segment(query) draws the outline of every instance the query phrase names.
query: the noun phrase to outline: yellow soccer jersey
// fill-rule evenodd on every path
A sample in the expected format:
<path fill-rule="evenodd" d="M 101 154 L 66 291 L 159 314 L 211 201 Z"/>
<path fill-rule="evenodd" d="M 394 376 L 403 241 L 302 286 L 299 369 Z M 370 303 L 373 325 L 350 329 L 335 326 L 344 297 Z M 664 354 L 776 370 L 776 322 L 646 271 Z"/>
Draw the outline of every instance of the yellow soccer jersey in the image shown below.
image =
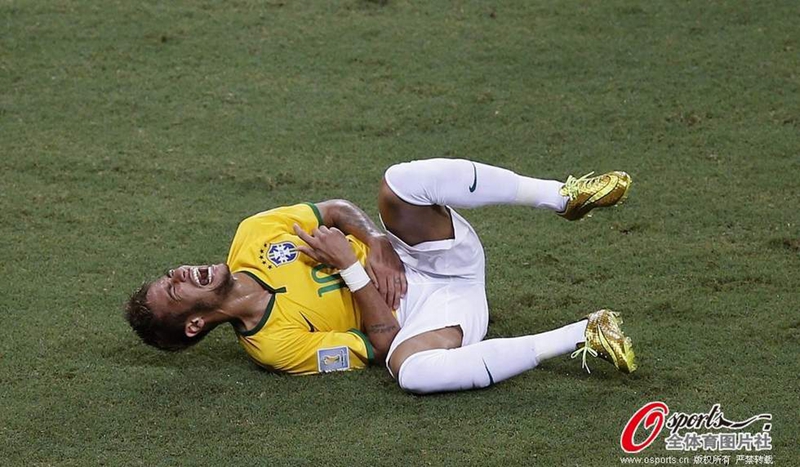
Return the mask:
<path fill-rule="evenodd" d="M 254 328 L 246 331 L 237 330 L 238 340 L 252 359 L 267 369 L 302 375 L 363 368 L 373 359 L 374 350 L 367 337 L 360 331 L 361 321 L 360 312 L 348 288 L 332 267 L 318 263 L 296 250 L 296 245 L 306 245 L 294 232 L 293 227 L 295 223 L 307 232 L 323 224 L 316 205 L 307 203 L 273 209 L 257 214 L 241 222 L 232 243 L 227 262 L 232 273 L 246 273 L 273 294 L 263 318 Z M 368 250 L 365 244 L 348 235 L 359 261 L 364 264 Z"/>

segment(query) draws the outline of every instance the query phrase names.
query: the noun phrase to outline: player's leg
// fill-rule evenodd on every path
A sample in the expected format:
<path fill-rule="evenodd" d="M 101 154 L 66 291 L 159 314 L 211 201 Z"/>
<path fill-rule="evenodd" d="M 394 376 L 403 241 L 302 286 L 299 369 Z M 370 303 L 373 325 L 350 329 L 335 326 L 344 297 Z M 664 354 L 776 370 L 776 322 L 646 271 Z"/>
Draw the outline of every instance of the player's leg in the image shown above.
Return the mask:
<path fill-rule="evenodd" d="M 635 369 L 632 345 L 620 330 L 621 320 L 612 312 L 604 310 L 591 314 L 586 319 L 548 332 L 527 336 L 483 341 L 488 325 L 488 308 L 484 286 L 477 275 L 475 281 L 456 277 L 442 277 L 408 268 L 409 292 L 398 311 L 401 328 L 389 350 L 388 367 L 400 386 L 407 391 L 421 394 L 486 387 L 531 369 L 544 360 L 572 352 L 584 347 L 580 352 L 602 357 L 612 362 L 624 373 Z M 456 248 L 466 245 L 471 249 L 481 249 L 474 233 L 460 234 L 462 217 L 454 215 L 461 242 Z M 482 255 L 476 259 L 481 264 Z"/>
<path fill-rule="evenodd" d="M 583 353 L 583 366 L 587 368 L 585 360 L 587 354 L 600 357 L 612 363 L 622 372 L 629 373 L 636 369 L 635 358 L 630 339 L 624 336 L 620 328 L 621 321 L 616 314 L 607 310 L 601 310 L 590 315 L 585 319 L 552 331 L 529 336 L 501 339 L 492 339 L 456 348 L 439 348 L 417 351 L 407 355 L 402 346 L 412 343 L 407 341 L 397 348 L 392 356 L 391 369 L 397 377 L 398 384 L 406 391 L 422 394 L 483 388 L 520 374 L 535 367 L 542 361 L 561 355 L 572 353 L 574 357 Z M 418 340 L 426 337 L 420 334 Z M 403 357 L 402 363 L 397 362 Z"/>
<path fill-rule="evenodd" d="M 425 241 L 452 238 L 452 229 L 447 211 L 442 206 L 471 208 L 496 204 L 520 204 L 560 211 L 567 205 L 568 197 L 559 193 L 564 183 L 551 180 L 543 180 L 521 176 L 509 170 L 480 163 L 459 159 L 428 159 L 393 165 L 386 171 L 379 199 L 379 207 L 384 224 L 396 235 L 411 245 Z"/>
<path fill-rule="evenodd" d="M 476 174 L 480 177 L 477 183 L 470 179 L 463 191 L 477 193 L 470 207 L 486 204 L 510 203 L 518 190 L 519 176 L 507 170 L 466 161 L 430 160 L 392 166 L 387 172 L 378 198 L 382 221 L 391 234 L 390 239 L 407 266 L 409 293 L 397 314 L 402 328 L 389 352 L 388 367 L 404 389 L 419 393 L 448 391 L 488 386 L 492 380 L 487 375 L 488 366 L 497 374 L 498 381 L 532 368 L 542 356 L 552 353 L 549 342 L 555 342 L 560 351 L 575 351 L 576 339 L 557 339 L 550 335 L 539 336 L 538 350 L 532 353 L 529 341 L 538 339 L 522 338 L 482 342 L 488 323 L 488 307 L 485 300 L 483 250 L 476 233 L 464 218 L 441 204 L 466 205 L 456 198 L 452 185 L 445 176 L 469 167 L 469 176 Z M 454 367 L 449 360 L 462 356 L 466 359 Z M 557 191 L 562 183 L 543 181 L 544 185 L 555 184 L 550 191 Z M 582 336 L 584 325 L 579 325 L 573 333 Z M 515 354 L 514 358 L 500 358 L 505 351 Z M 437 277 L 451 277 L 442 287 Z M 457 355 L 450 354 L 450 349 L 458 351 Z"/>
<path fill-rule="evenodd" d="M 435 158 L 397 164 L 386 170 L 385 177 L 390 187 L 404 200 L 414 205 L 445 205 L 457 208 L 474 208 L 488 205 L 511 204 L 526 205 L 560 211 L 565 207 L 568 197 L 559 193 L 564 183 L 553 180 L 544 180 L 520 175 L 507 169 L 462 159 Z"/>
<path fill-rule="evenodd" d="M 511 338 L 492 339 L 456 348 L 441 348 L 430 344 L 426 350 L 425 344 L 440 338 L 441 330 L 417 336 L 401 344 L 392 355 L 390 367 L 401 388 L 407 391 L 421 394 L 484 388 L 534 368 L 543 360 L 574 352 L 579 344 L 585 341 L 586 319 L 552 331 L 534 335 Z"/>
<path fill-rule="evenodd" d="M 627 194 L 631 181 L 625 172 L 612 172 L 596 177 L 568 178 L 566 183 L 523 176 L 509 170 L 463 159 L 428 159 L 393 165 L 386 171 L 381 195 L 380 209 L 384 224 L 399 237 L 412 246 L 415 242 L 405 240 L 425 238 L 430 233 L 432 240 L 447 238 L 447 211 L 436 206 L 445 206 L 470 208 L 500 204 L 517 204 L 553 210 L 569 220 L 579 219 L 596 207 L 604 207 L 620 204 Z"/>
<path fill-rule="evenodd" d="M 627 175 L 602 176 L 608 180 L 580 181 L 570 178 L 568 184 L 519 176 L 508 170 L 463 160 L 435 159 L 396 165 L 387 170 L 381 189 L 379 204 L 382 221 L 391 234 L 390 239 L 406 265 L 408 272 L 466 282 L 475 286 L 475 297 L 447 292 L 449 297 L 468 298 L 462 303 L 449 299 L 431 306 L 411 304 L 408 296 L 404 303 L 410 312 L 401 311 L 398 316 L 402 327 L 389 354 L 388 367 L 404 389 L 420 393 L 447 391 L 483 387 L 533 368 L 543 359 L 574 350 L 580 342 L 575 336 L 585 334 L 586 324 L 581 322 L 540 335 L 480 342 L 485 333 L 488 309 L 475 304 L 485 303 L 483 251 L 476 233 L 460 215 L 444 206 L 475 207 L 493 204 L 520 204 L 566 211 L 561 214 L 567 218 L 578 218 L 594 207 L 614 204 L 622 199 L 629 185 Z M 453 310 L 473 310 L 453 319 L 449 315 L 458 315 Z M 588 184 L 595 195 L 586 198 Z M 572 216 L 577 207 L 581 208 L 579 217 Z"/>

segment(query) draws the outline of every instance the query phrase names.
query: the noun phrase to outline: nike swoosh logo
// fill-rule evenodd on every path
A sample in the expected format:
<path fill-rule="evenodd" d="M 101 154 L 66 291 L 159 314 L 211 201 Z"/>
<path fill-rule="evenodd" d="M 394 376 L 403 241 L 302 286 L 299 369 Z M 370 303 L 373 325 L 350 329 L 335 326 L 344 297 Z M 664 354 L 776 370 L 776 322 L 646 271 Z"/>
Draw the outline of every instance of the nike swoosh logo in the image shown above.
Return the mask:
<path fill-rule="evenodd" d="M 474 179 L 473 184 L 469 187 L 469 191 L 472 192 L 473 192 L 476 190 L 477 186 L 477 169 L 474 163 L 472 163 L 474 172 Z"/>
<path fill-rule="evenodd" d="M 308 320 L 306 316 L 301 313 L 301 315 L 308 325 L 310 329 L 310 332 L 316 332 L 316 329 L 312 323 Z"/>
<path fill-rule="evenodd" d="M 492 375 L 486 364 L 485 360 L 482 360 L 484 364 L 485 369 L 489 377 L 490 382 L 489 385 L 490 386 L 494 385 L 494 380 Z"/>
<path fill-rule="evenodd" d="M 609 183 L 587 200 L 584 205 L 592 203 L 597 201 L 608 195 L 616 187 L 616 183 L 610 182 Z"/>
<path fill-rule="evenodd" d="M 618 367 L 618 362 L 616 357 L 609 342 L 603 333 L 602 328 L 598 327 L 598 336 L 600 341 L 603 348 L 604 353 L 608 355 L 612 358 L 614 365 Z"/>

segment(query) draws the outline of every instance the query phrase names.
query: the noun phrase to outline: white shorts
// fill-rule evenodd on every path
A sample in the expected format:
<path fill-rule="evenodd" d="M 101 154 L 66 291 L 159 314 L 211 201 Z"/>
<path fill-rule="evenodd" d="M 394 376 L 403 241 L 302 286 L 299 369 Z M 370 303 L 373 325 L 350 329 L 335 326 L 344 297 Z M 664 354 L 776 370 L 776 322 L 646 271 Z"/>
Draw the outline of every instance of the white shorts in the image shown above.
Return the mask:
<path fill-rule="evenodd" d="M 448 207 L 455 232 L 454 239 L 426 242 L 411 247 L 388 231 L 388 236 L 395 250 L 404 264 L 408 285 L 408 290 L 397 311 L 397 317 L 401 328 L 391 345 L 386 359 L 387 365 L 394 350 L 405 340 L 426 332 L 447 327 L 460 326 L 463 333 L 462 346 L 480 342 L 486 335 L 489 317 L 485 289 L 485 263 L 484 252 L 477 234 L 469 223 L 452 209 Z"/>

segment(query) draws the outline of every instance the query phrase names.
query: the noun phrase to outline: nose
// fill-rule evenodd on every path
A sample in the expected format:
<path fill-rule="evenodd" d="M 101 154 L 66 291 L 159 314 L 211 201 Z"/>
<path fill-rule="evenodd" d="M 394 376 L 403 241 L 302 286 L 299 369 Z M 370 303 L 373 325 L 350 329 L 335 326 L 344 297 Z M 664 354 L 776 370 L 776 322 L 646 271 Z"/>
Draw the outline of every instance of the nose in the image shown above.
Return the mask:
<path fill-rule="evenodd" d="M 188 266 L 182 266 L 172 270 L 172 273 L 170 279 L 173 283 L 180 282 L 185 282 L 188 272 Z"/>

